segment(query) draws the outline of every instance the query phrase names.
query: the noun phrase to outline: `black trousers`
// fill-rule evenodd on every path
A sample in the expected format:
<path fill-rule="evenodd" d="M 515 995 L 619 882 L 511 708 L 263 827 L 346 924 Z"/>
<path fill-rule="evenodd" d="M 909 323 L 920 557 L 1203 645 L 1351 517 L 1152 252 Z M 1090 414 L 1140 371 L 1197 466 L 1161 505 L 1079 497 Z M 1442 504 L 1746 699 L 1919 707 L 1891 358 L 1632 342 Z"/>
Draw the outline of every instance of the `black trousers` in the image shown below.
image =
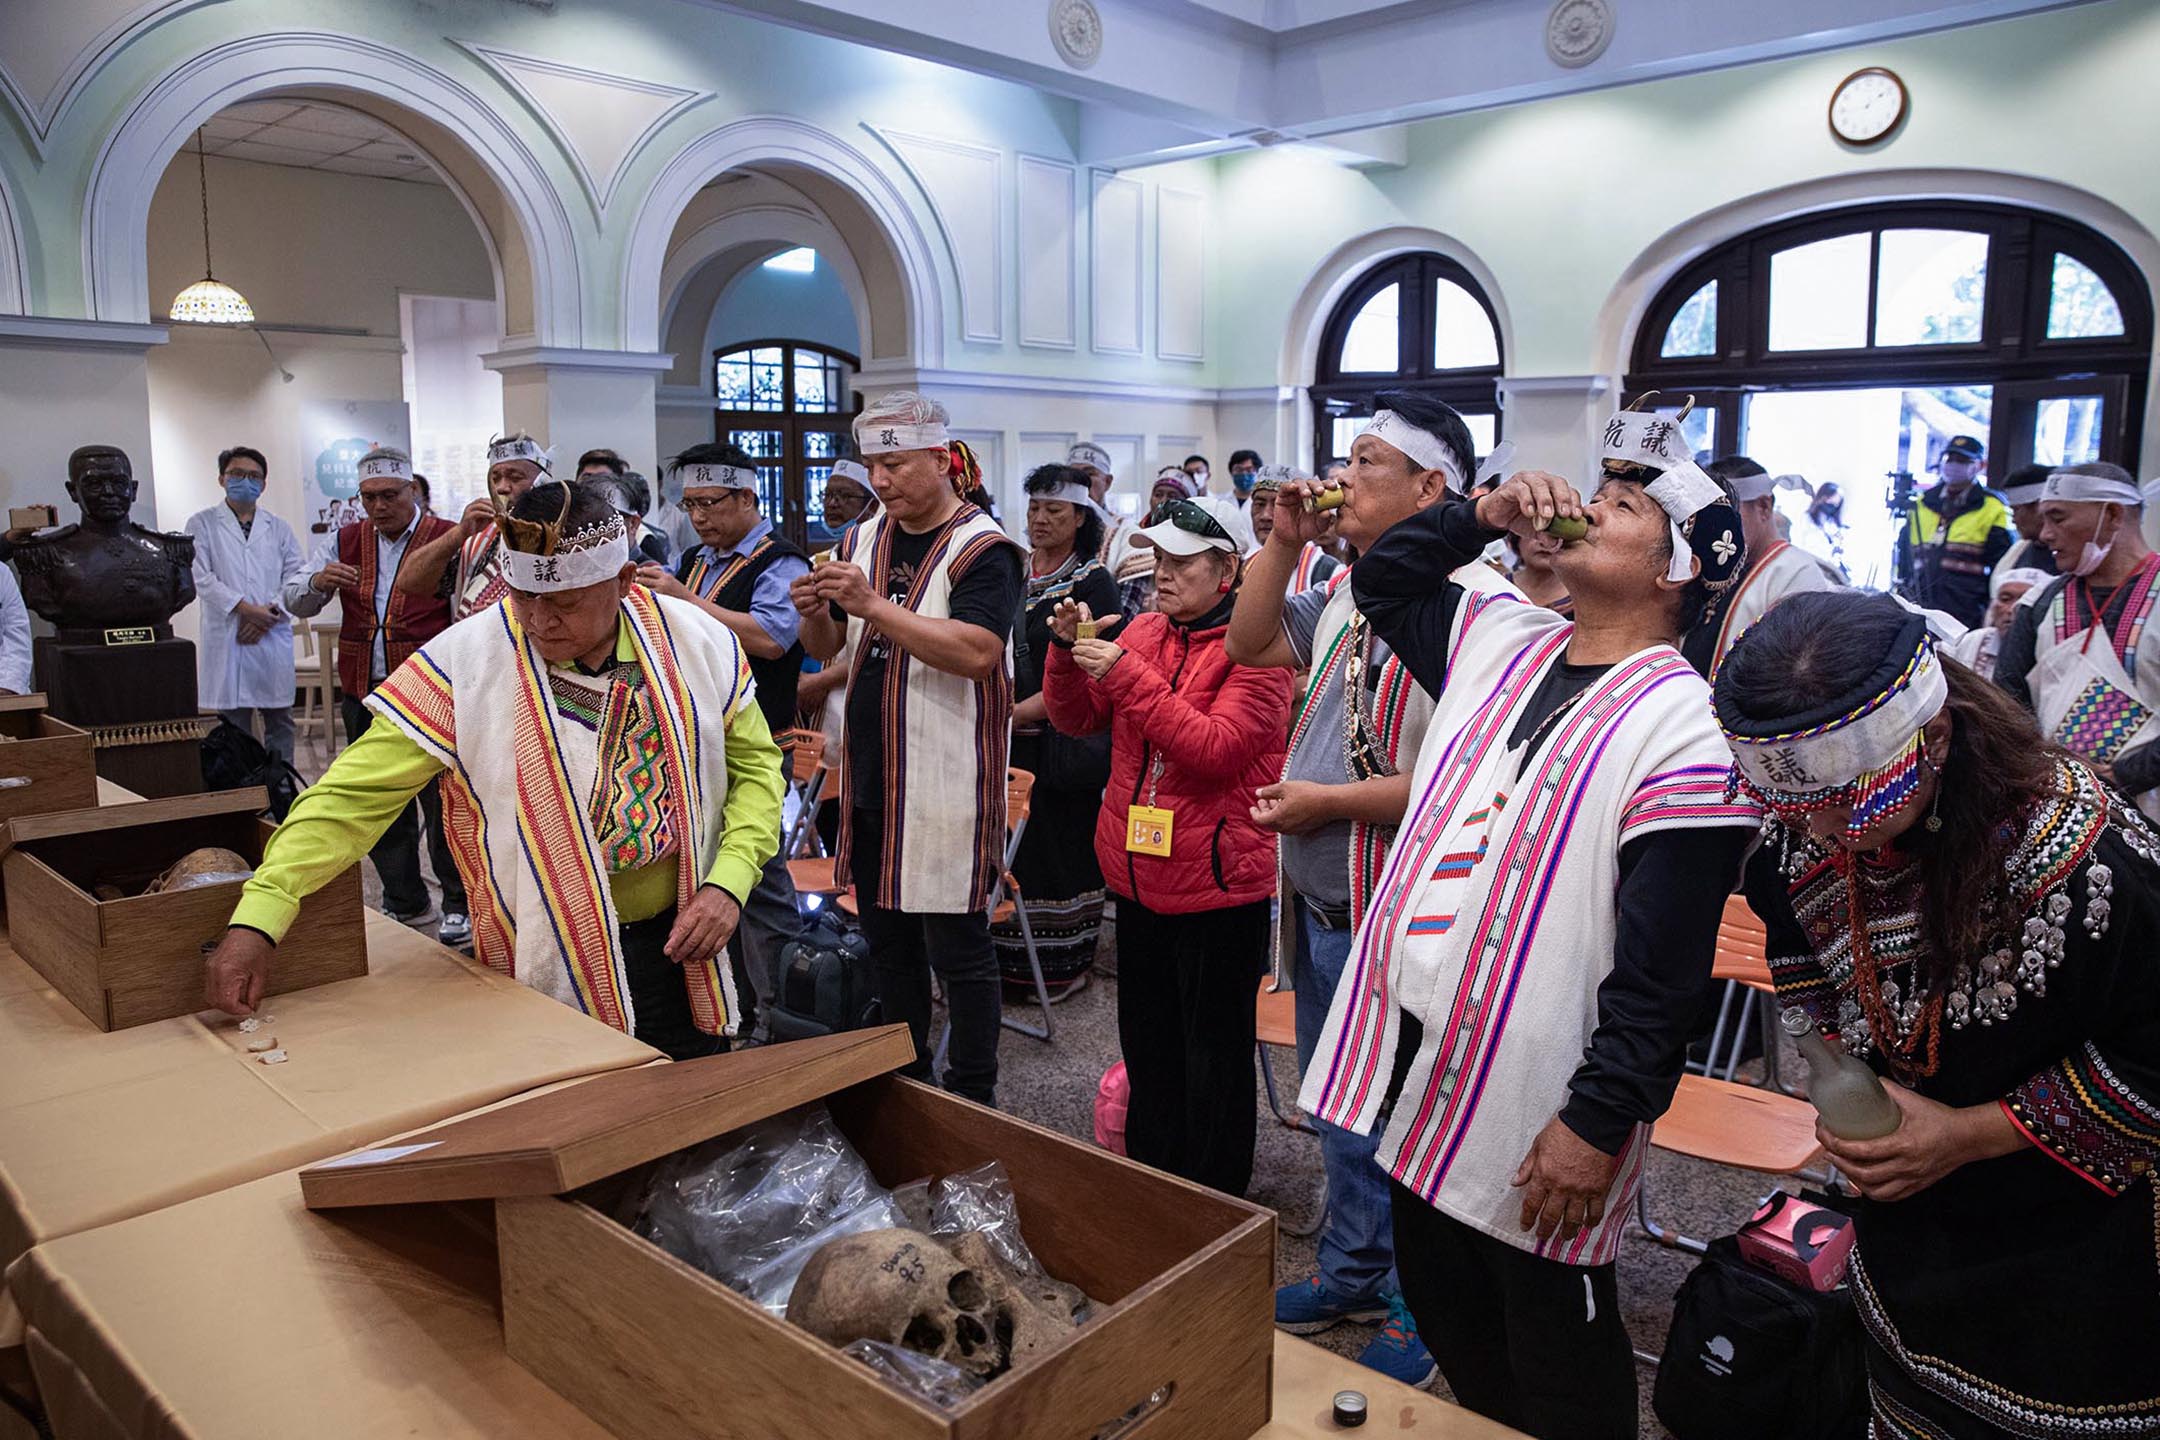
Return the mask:
<path fill-rule="evenodd" d="M 1639 1433 L 1633 1351 L 1618 1308 L 1615 1266 L 1582 1267 L 1546 1259 L 1497 1239 L 1441 1213 L 1413 1191 L 1391 1181 L 1396 1264 L 1403 1294 L 1422 1338 L 1461 1405 L 1542 1440 L 1631 1440 Z"/>
<path fill-rule="evenodd" d="M 729 1046 L 723 1037 L 706 1034 L 695 1027 L 682 968 L 666 956 L 664 948 L 677 914 L 673 906 L 658 915 L 622 925 L 619 931 L 633 1011 L 635 1038 L 664 1052 L 671 1060 L 685 1060 L 724 1052 Z"/>
<path fill-rule="evenodd" d="M 409 802 L 369 851 L 381 883 L 385 910 L 400 915 L 418 915 L 430 907 L 420 867 L 420 836 L 424 822 L 430 859 L 443 895 L 444 911 L 466 913 L 467 902 L 464 884 L 452 860 L 443 831 L 439 780 L 431 780 L 415 802 Z M 341 699 L 341 716 L 349 743 L 358 740 L 372 724 L 375 715 L 357 700 L 347 695 Z"/>
<path fill-rule="evenodd" d="M 1265 900 L 1217 910 L 1167 916 L 1120 895 L 1117 908 L 1119 1034 L 1131 1092 L 1125 1128 L 1129 1157 L 1231 1195 L 1243 1195 L 1251 1180 L 1256 1134 L 1256 991 L 1269 954 L 1270 904 Z"/>
<path fill-rule="evenodd" d="M 986 912 L 927 914 L 886 909 L 863 902 L 860 908 L 860 924 L 869 948 L 884 1021 L 909 1025 L 918 1058 L 904 1073 L 923 1081 L 933 1078 L 929 1035 L 932 1010 L 931 973 L 933 969 L 944 986 L 951 1026 L 943 1088 L 968 1099 L 994 1106 L 1002 1016 L 999 973 Z M 874 893 L 882 862 L 883 821 L 879 812 L 857 809 L 852 818 L 851 878 L 859 899 Z"/>

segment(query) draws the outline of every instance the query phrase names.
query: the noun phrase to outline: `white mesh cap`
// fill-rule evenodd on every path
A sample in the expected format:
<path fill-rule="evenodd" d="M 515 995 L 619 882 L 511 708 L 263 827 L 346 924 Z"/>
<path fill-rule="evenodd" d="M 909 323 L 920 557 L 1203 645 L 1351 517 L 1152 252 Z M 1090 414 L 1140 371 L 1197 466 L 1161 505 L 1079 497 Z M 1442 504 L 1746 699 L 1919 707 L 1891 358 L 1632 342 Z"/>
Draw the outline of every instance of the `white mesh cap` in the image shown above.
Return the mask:
<path fill-rule="evenodd" d="M 889 391 L 868 402 L 853 424 L 857 450 L 865 455 L 944 447 L 949 443 L 949 414 L 941 403 L 912 390 Z"/>

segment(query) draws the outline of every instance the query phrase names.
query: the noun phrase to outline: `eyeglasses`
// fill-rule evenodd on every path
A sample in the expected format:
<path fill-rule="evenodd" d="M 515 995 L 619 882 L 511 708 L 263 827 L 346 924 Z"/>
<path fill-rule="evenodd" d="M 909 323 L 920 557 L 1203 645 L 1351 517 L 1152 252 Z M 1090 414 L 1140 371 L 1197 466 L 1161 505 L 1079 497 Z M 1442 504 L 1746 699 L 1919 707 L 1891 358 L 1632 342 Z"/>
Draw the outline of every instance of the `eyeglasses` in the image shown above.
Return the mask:
<path fill-rule="evenodd" d="M 733 499 L 739 495 L 752 493 L 747 491 L 729 491 L 717 496 L 685 497 L 682 503 L 686 512 L 697 513 L 716 507 Z"/>
<path fill-rule="evenodd" d="M 1212 513 L 1194 501 L 1185 497 L 1165 501 L 1161 508 L 1162 518 L 1180 530 L 1206 538 L 1231 541 L 1232 537 Z"/>

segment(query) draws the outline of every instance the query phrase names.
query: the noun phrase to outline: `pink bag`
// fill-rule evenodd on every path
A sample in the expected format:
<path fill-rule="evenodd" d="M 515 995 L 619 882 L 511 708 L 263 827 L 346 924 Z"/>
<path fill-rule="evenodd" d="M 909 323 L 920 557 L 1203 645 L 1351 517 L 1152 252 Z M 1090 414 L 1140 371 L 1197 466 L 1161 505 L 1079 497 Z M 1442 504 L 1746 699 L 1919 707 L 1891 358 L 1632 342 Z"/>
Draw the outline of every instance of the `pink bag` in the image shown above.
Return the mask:
<path fill-rule="evenodd" d="M 1130 1096 L 1130 1086 L 1124 1061 L 1119 1061 L 1107 1069 L 1099 1083 L 1094 1110 L 1096 1143 L 1106 1149 L 1121 1156 L 1126 1155 L 1125 1134 L 1126 1119 Z"/>

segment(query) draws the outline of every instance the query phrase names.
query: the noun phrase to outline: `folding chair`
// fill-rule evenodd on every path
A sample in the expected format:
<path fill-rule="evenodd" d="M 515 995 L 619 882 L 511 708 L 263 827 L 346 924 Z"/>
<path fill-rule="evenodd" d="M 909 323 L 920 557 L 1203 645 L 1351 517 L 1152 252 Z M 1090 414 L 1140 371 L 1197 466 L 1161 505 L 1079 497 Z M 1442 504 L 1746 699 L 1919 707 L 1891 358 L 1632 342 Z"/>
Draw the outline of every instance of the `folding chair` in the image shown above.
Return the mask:
<path fill-rule="evenodd" d="M 1766 956 L 1767 930 L 1741 896 L 1728 896 L 1716 943 L 1712 979 L 1726 983 L 1717 1018 L 1703 1061 L 1689 1062 L 1688 1069 L 1729 1081 L 1735 1078 L 1746 1032 L 1751 1021 L 1759 1026 L 1767 1086 L 1782 1090 L 1773 1006 L 1766 998 L 1775 994 Z M 1733 1013 L 1736 998 L 1739 1002 L 1737 1018 Z"/>
<path fill-rule="evenodd" d="M 825 737 L 821 731 L 796 728 L 783 732 L 778 737 L 788 764 L 790 785 L 797 802 L 796 820 L 783 838 L 782 853 L 791 859 L 805 854 L 804 845 L 808 841 L 814 854 L 822 851 L 815 826 L 816 810 L 827 786 L 828 771 L 824 763 Z"/>
<path fill-rule="evenodd" d="M 1008 841 L 990 903 L 990 918 L 993 925 L 1017 918 L 1030 967 L 1037 1004 L 1043 1019 L 1039 1026 L 1000 1016 L 1002 1026 L 1044 1042 L 1052 1039 L 1051 1001 L 1021 889 L 1011 869 L 1029 819 L 1034 773 L 1022 769 L 1008 768 L 1006 797 L 1007 803 Z"/>
<path fill-rule="evenodd" d="M 1683 1075 L 1670 1107 L 1653 1128 L 1651 1144 L 1661 1149 L 1729 1167 L 1779 1175 L 1803 1175 L 1826 1157 L 1815 1136 L 1816 1112 L 1808 1102 L 1766 1089 L 1693 1074 Z M 1647 1177 L 1637 1194 L 1637 1219 L 1644 1232 L 1657 1243 L 1700 1255 L 1707 1249 L 1706 1243 L 1660 1227 L 1649 1215 Z"/>

